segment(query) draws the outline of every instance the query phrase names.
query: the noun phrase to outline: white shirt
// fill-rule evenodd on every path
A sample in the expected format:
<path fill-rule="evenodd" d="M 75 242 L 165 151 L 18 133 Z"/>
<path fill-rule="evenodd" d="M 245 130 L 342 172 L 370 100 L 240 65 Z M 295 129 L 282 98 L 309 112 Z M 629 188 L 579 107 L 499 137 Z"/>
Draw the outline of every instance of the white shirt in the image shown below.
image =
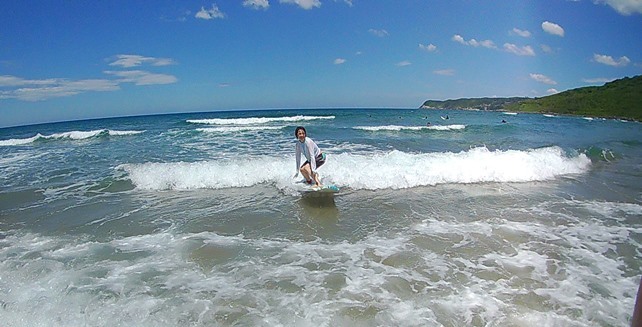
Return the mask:
<path fill-rule="evenodd" d="M 321 151 L 315 142 L 307 136 L 302 144 L 297 138 L 296 143 L 296 168 L 298 172 L 300 165 L 300 160 L 301 152 L 305 156 L 306 160 L 310 162 L 311 171 L 316 174 L 316 157 L 321 154 Z"/>

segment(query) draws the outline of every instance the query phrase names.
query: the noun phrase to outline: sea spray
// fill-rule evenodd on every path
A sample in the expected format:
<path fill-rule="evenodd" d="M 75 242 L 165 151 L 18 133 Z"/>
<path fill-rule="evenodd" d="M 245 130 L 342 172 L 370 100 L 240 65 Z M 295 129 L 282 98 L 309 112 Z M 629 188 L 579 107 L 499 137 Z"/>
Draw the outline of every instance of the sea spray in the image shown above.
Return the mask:
<path fill-rule="evenodd" d="M 569 158 L 558 146 L 525 151 L 511 150 L 503 151 L 499 150 L 491 151 L 484 147 L 478 147 L 464 152 L 410 153 L 394 150 L 387 153 L 368 155 L 356 155 L 345 153 L 329 154 L 328 163 L 319 170 L 324 181 L 353 189 L 400 189 L 441 184 L 459 184 L 497 182 L 525 182 L 549 180 L 560 176 L 586 172 L 590 166 L 590 161 L 583 153 Z M 294 171 L 294 158 L 257 157 L 214 161 L 192 162 L 127 164 L 119 167 L 127 172 L 128 176 L 138 188 L 154 190 L 176 189 L 180 190 L 195 189 L 214 189 L 238 187 L 248 187 L 263 183 L 271 183 L 281 188 L 288 184 L 289 175 Z"/>

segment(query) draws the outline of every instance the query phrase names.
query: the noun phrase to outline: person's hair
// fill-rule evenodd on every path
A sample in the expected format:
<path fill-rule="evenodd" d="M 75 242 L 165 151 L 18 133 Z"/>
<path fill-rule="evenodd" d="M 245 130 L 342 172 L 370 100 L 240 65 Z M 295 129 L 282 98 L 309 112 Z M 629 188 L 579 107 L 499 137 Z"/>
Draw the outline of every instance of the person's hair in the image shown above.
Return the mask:
<path fill-rule="evenodd" d="M 303 130 L 303 131 L 306 135 L 307 137 L 307 132 L 305 128 L 301 126 L 298 126 L 295 130 L 294 134 L 296 138 L 299 130 Z"/>

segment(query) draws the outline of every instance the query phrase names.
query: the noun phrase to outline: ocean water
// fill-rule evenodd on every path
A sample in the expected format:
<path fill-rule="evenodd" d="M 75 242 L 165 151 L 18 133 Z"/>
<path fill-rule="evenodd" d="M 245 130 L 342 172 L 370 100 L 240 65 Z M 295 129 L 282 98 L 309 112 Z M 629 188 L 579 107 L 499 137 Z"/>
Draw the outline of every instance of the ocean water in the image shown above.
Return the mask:
<path fill-rule="evenodd" d="M 642 125 L 635 122 L 516 113 L 466 111 L 337 109 L 215 112 L 90 120 L 0 129 L 0 315 L 3 326 L 629 326 L 642 270 Z M 302 124 L 329 158 L 320 171 L 323 182 L 341 187 L 338 195 L 300 194 L 295 181 L 294 128 Z"/>

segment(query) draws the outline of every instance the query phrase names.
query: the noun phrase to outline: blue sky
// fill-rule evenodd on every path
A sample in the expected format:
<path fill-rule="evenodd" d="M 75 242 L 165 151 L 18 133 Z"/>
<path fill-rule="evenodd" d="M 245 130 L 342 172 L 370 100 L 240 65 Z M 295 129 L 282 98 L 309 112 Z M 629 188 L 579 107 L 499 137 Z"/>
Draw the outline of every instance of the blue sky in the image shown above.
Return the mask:
<path fill-rule="evenodd" d="M 471 97 L 541 96 L 583 86 L 600 85 L 614 79 L 642 74 L 642 0 L 513 0 L 483 1 L 461 0 L 267 0 L 169 1 L 41 1 L 2 1 L 0 11 L 0 127 L 80 119 L 165 113 L 248 109 L 365 107 L 417 108 L 426 100 Z"/>

